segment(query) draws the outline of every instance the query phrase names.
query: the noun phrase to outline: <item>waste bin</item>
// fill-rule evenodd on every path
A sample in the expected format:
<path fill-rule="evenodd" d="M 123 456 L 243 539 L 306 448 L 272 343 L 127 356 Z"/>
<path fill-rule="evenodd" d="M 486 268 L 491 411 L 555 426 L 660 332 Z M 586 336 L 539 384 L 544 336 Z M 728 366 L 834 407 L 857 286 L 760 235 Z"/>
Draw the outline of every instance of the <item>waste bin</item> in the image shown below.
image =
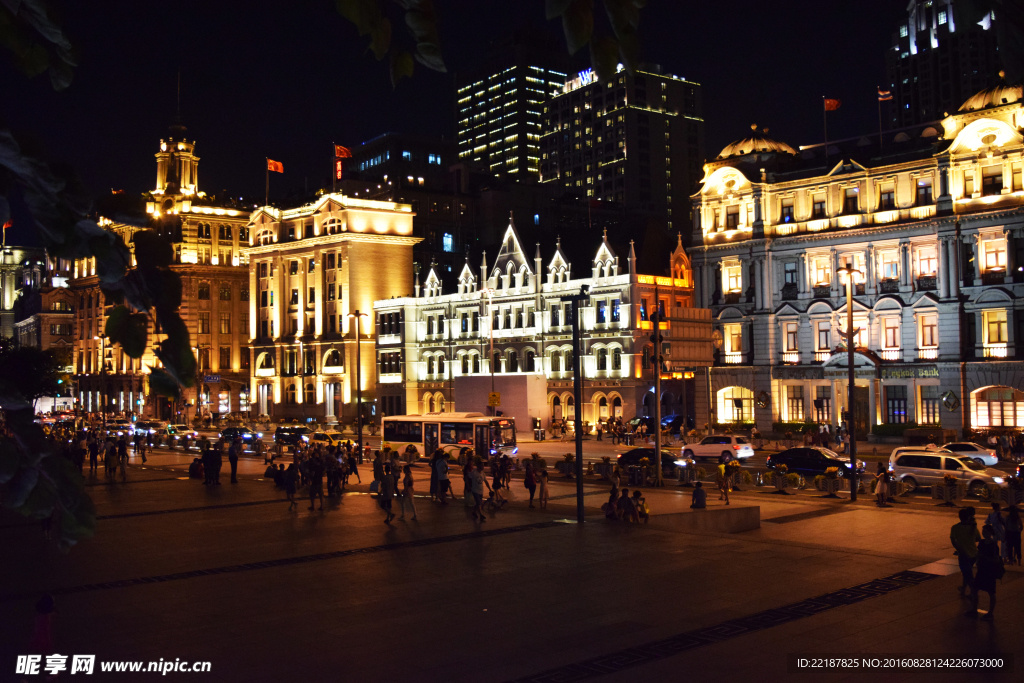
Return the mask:
<path fill-rule="evenodd" d="M 541 441 L 545 440 L 545 430 L 542 428 L 538 429 L 534 429 L 534 441 Z"/>

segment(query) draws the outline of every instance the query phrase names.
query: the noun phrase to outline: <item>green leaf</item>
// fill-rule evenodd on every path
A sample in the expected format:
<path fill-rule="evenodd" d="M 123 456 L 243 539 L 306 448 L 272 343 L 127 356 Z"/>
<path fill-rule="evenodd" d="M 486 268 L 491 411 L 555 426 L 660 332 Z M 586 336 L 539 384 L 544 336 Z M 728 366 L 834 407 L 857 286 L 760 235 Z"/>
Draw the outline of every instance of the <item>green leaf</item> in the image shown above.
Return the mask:
<path fill-rule="evenodd" d="M 135 233 L 132 240 L 134 245 L 136 261 L 139 266 L 146 266 L 156 268 L 162 268 L 169 267 L 173 261 L 173 249 L 170 241 L 150 230 L 142 230 Z"/>
<path fill-rule="evenodd" d="M 371 31 L 371 41 L 369 47 L 378 61 L 383 59 L 390 47 L 392 32 L 391 23 L 387 18 L 383 18 L 375 30 Z"/>
<path fill-rule="evenodd" d="M 105 329 L 105 333 L 112 343 L 120 344 L 124 351 L 132 358 L 140 358 L 145 352 L 148 334 L 148 315 L 141 313 L 131 313 L 129 309 L 123 305 L 115 307 L 108 318 Z"/>
<path fill-rule="evenodd" d="M 3 494 L 0 498 L 4 507 L 11 509 L 18 509 L 22 507 L 38 483 L 39 475 L 39 470 L 35 468 L 23 469 L 0 489 Z"/>
<path fill-rule="evenodd" d="M 617 69 L 619 50 L 619 45 L 617 41 L 609 36 L 602 36 L 590 42 L 591 62 L 599 80 L 603 82 L 612 79 Z"/>
<path fill-rule="evenodd" d="M 447 72 L 441 53 L 439 32 L 437 26 L 437 16 L 432 0 L 398 0 L 401 5 L 406 8 L 405 21 L 417 44 L 415 59 L 428 68 L 441 72 Z"/>
<path fill-rule="evenodd" d="M 368 35 L 374 31 L 381 22 L 382 16 L 378 0 L 336 0 L 336 9 L 340 14 L 354 24 L 360 36 Z"/>
<path fill-rule="evenodd" d="M 562 16 L 573 0 L 545 0 L 545 10 L 546 18 L 549 20 Z"/>
<path fill-rule="evenodd" d="M 414 61 L 412 55 L 405 51 L 399 50 L 394 50 L 391 52 L 390 69 L 390 74 L 393 87 L 396 87 L 402 78 L 413 76 L 414 66 Z"/>
<path fill-rule="evenodd" d="M 572 0 L 569 6 L 562 15 L 563 27 L 566 38 L 569 54 L 575 54 L 579 49 L 590 41 L 593 31 L 594 22 L 593 13 L 593 0 Z"/>
<path fill-rule="evenodd" d="M 36 519 L 43 519 L 52 515 L 57 500 L 57 496 L 51 484 L 44 479 L 40 479 L 34 487 L 22 506 L 20 506 L 19 512 L 25 516 Z"/>
<path fill-rule="evenodd" d="M 21 460 L 17 450 L 11 440 L 5 438 L 0 441 L 0 484 L 4 484 L 11 480 L 20 467 Z"/>
<path fill-rule="evenodd" d="M 149 381 L 150 391 L 157 395 L 177 399 L 180 394 L 180 387 L 178 383 L 172 376 L 162 369 L 153 369 L 150 374 Z"/>

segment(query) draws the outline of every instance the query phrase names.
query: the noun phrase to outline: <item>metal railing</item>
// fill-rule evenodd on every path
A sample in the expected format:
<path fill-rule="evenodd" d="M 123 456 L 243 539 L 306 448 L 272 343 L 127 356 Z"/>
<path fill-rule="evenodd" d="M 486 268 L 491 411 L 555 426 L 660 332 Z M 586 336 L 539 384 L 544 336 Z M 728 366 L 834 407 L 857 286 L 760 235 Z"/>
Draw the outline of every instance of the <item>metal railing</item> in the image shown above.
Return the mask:
<path fill-rule="evenodd" d="M 883 361 L 898 361 L 902 360 L 902 349 L 896 348 L 880 349 L 879 354 Z"/>
<path fill-rule="evenodd" d="M 938 356 L 938 348 L 937 347 L 933 348 L 919 348 L 917 352 L 917 358 L 920 360 L 936 360 Z"/>

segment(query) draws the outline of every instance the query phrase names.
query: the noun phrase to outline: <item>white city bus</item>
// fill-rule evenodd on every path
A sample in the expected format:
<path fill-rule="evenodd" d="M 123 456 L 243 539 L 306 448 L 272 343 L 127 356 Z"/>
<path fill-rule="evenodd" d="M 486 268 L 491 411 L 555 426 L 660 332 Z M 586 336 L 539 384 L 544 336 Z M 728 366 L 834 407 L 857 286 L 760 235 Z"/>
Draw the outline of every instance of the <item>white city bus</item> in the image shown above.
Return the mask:
<path fill-rule="evenodd" d="M 437 449 L 441 449 L 456 456 L 462 448 L 471 448 L 478 455 L 485 459 L 499 453 L 518 453 L 514 417 L 493 417 L 474 412 L 470 413 L 440 412 L 420 415 L 386 416 L 382 419 L 383 442 L 399 453 L 404 453 L 409 444 L 415 446 L 422 457 L 426 458 Z"/>

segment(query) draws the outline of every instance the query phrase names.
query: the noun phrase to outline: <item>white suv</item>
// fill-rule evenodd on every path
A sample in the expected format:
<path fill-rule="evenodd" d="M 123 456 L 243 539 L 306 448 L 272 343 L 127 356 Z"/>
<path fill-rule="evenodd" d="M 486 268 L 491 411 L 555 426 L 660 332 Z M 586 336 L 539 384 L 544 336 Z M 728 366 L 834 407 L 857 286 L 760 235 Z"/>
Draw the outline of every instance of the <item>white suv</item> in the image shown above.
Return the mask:
<path fill-rule="evenodd" d="M 724 457 L 725 460 L 734 459 L 746 459 L 754 456 L 754 451 L 749 441 L 746 437 L 734 435 L 718 435 L 705 437 L 699 444 L 686 445 L 682 450 L 682 458 L 701 460 L 712 459 L 717 460 Z"/>
<path fill-rule="evenodd" d="M 981 464 L 988 466 L 994 466 L 998 464 L 998 458 L 995 450 L 987 448 L 978 444 L 970 442 L 956 442 L 944 444 L 942 448 L 955 453 L 956 455 L 971 459 Z"/>
<path fill-rule="evenodd" d="M 989 469 L 966 457 L 959 457 L 947 451 L 937 450 L 924 450 L 896 449 L 890 458 L 889 468 L 897 480 L 905 482 L 912 487 L 921 486 L 929 486 L 941 483 L 945 475 L 951 474 L 965 481 L 971 494 L 978 495 L 987 484 L 1004 485 L 1007 474 L 999 470 Z"/>

